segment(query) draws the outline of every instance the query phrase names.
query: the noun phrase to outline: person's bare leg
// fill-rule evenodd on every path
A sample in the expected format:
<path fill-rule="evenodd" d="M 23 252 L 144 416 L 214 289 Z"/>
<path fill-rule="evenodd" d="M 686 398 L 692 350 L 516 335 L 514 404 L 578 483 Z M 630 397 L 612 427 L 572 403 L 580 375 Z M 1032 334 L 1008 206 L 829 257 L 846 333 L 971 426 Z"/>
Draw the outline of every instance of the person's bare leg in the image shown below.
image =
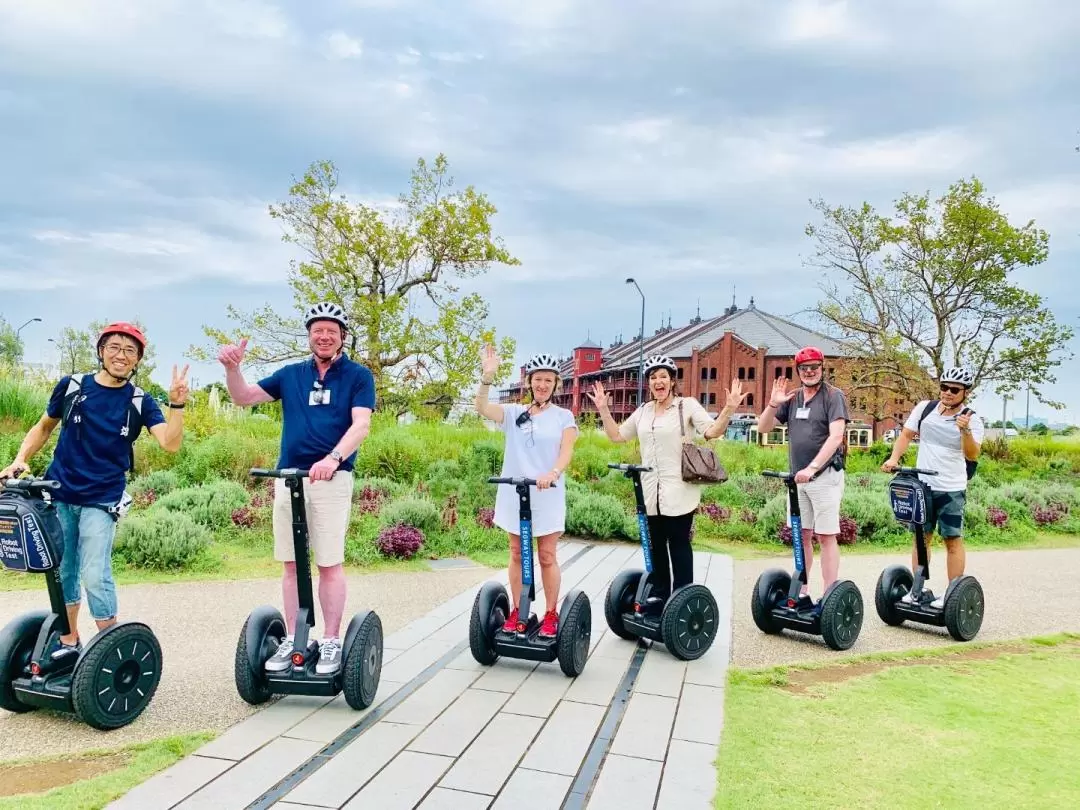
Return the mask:
<path fill-rule="evenodd" d="M 556 552 L 557 542 L 563 532 L 556 532 L 538 537 L 538 555 L 545 598 L 546 612 L 556 611 L 561 587 L 561 572 L 557 562 Z"/>
<path fill-rule="evenodd" d="M 831 585 L 837 581 L 840 561 L 838 541 L 837 535 L 818 535 L 818 538 L 821 550 L 821 562 L 823 581 L 823 593 L 828 590 Z"/>

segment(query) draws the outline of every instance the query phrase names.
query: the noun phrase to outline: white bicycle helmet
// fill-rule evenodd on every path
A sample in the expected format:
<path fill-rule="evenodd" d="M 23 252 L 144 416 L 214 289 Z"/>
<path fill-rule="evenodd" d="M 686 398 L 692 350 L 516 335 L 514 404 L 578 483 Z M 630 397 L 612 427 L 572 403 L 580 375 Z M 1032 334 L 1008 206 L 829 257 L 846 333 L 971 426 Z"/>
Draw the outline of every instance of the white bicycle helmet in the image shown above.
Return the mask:
<path fill-rule="evenodd" d="M 332 320 L 336 322 L 341 326 L 342 330 L 348 330 L 349 326 L 348 317 L 343 308 L 332 302 L 321 302 L 314 305 L 308 309 L 305 315 L 305 328 L 309 328 L 314 321 L 319 320 Z"/>
<path fill-rule="evenodd" d="M 959 366 L 947 369 L 941 376 L 940 382 L 945 383 L 957 383 L 962 385 L 966 388 L 971 388 L 974 383 L 974 375 L 967 369 Z"/>
<path fill-rule="evenodd" d="M 645 358 L 644 365 L 644 375 L 647 379 L 652 371 L 658 368 L 666 368 L 674 377 L 677 372 L 677 366 L 668 356 L 660 354 L 654 354 Z"/>
<path fill-rule="evenodd" d="M 537 371 L 551 371 L 559 374 L 559 365 L 555 357 L 547 353 L 538 353 L 529 359 L 525 366 L 526 377 Z"/>

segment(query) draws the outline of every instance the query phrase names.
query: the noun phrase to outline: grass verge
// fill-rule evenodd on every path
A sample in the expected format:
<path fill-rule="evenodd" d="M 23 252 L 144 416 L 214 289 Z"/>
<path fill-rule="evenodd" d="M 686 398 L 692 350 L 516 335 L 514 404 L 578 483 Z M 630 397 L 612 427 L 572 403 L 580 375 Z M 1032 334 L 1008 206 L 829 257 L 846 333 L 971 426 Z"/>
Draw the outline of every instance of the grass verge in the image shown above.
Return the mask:
<path fill-rule="evenodd" d="M 95 810 L 103 808 L 135 787 L 211 740 L 215 735 L 209 731 L 166 738 L 107 751 L 93 751 L 74 756 L 7 762 L 0 764 L 0 810 Z M 44 791 L 42 786 L 60 785 Z"/>
<path fill-rule="evenodd" d="M 718 759 L 717 808 L 766 807 L 796 802 L 802 806 L 887 807 L 910 800 L 921 807 L 999 806 L 1052 807 L 1080 805 L 1080 782 L 1063 778 L 1080 756 L 1080 737 L 1074 733 L 1080 696 L 1080 634 L 1065 634 L 1028 640 L 856 657 L 842 663 L 731 671 L 728 681 L 723 738 Z"/>

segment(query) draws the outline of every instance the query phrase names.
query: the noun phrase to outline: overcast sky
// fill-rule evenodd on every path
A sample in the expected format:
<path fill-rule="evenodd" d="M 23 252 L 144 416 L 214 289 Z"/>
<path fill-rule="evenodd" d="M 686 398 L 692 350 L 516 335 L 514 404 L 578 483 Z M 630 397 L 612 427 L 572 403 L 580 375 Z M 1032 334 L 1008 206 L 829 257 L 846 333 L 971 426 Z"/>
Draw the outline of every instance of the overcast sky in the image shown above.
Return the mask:
<path fill-rule="evenodd" d="M 849 206 L 868 200 L 886 211 L 905 190 L 939 193 L 958 178 L 978 175 L 1015 223 L 1033 219 L 1051 234 L 1050 260 L 1018 279 L 1047 298 L 1058 318 L 1079 327 L 1080 304 L 1068 276 L 1080 253 L 1080 59 L 1080 4 L 1066 0 L 727 1 L 553 0 L 511 3 L 495 0 L 343 0 L 304 4 L 233 0 L 99 0 L 91 2 L 0 0 L 0 314 L 15 326 L 34 316 L 45 320 L 23 329 L 28 361 L 56 359 L 47 338 L 95 319 L 140 318 L 147 324 L 159 358 L 159 383 L 192 342 L 203 342 L 202 323 L 227 327 L 226 306 L 292 305 L 285 279 L 291 253 L 266 210 L 315 159 L 335 160 L 347 191 L 359 200 L 389 200 L 405 189 L 415 160 L 445 151 L 457 183 L 477 185 L 500 209 L 493 225 L 523 266 L 497 267 L 474 286 L 491 301 L 494 326 L 518 339 L 519 360 L 540 349 L 563 355 L 588 336 L 604 344 L 638 329 L 640 298 L 622 279 L 634 275 L 647 295 L 646 332 L 666 322 L 716 314 L 732 300 L 788 317 L 817 300 L 816 273 L 804 266 L 811 197 Z M 1080 422 L 1080 378 L 1073 360 L 1049 392 Z M 222 378 L 220 365 L 193 366 L 199 385 Z M 982 398 L 979 407 L 997 417 L 1002 401 Z"/>

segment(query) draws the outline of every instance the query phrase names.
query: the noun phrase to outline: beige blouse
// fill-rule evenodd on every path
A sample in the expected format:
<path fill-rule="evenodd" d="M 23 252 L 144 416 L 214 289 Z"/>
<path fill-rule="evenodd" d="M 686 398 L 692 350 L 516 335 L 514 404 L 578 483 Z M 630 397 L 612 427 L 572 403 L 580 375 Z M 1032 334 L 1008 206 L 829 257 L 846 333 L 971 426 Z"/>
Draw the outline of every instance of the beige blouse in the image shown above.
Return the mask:
<path fill-rule="evenodd" d="M 679 516 L 696 510 L 700 503 L 700 485 L 682 481 L 681 473 L 681 446 L 683 439 L 680 434 L 678 401 L 676 397 L 664 412 L 657 414 L 655 401 L 648 402 L 638 408 L 619 427 L 620 434 L 626 441 L 636 436 L 640 442 L 641 465 L 654 467 L 652 471 L 641 473 L 647 515 Z M 705 430 L 715 422 L 696 398 L 682 398 L 686 439 L 702 438 Z"/>

